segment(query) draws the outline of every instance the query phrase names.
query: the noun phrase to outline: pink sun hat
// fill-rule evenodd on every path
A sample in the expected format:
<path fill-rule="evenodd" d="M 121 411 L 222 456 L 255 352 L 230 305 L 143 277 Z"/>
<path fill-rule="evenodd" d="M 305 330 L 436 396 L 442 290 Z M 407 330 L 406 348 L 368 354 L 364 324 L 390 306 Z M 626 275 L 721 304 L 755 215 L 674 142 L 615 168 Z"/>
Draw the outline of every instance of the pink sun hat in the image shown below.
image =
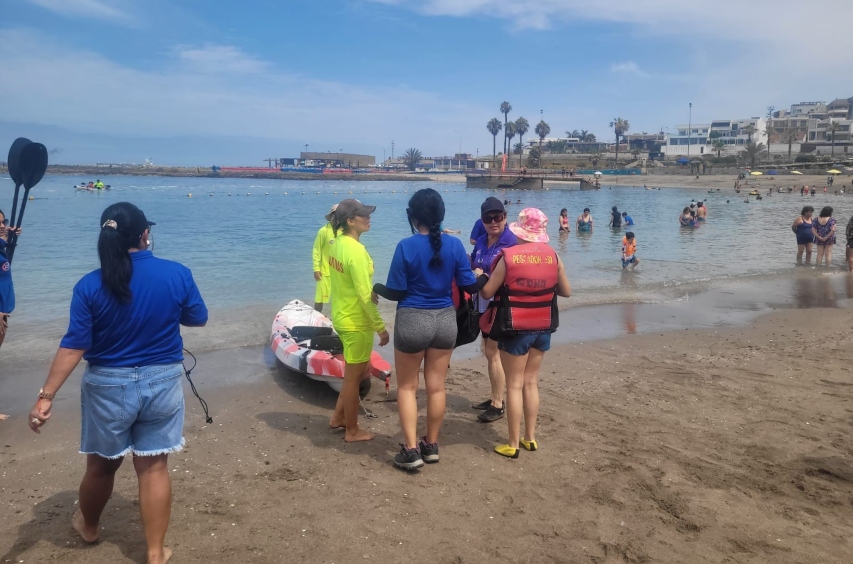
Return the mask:
<path fill-rule="evenodd" d="M 525 208 L 519 214 L 517 222 L 510 223 L 509 228 L 519 239 L 530 242 L 548 242 L 549 238 L 547 231 L 548 220 L 545 214 L 540 210 L 536 208 Z"/>

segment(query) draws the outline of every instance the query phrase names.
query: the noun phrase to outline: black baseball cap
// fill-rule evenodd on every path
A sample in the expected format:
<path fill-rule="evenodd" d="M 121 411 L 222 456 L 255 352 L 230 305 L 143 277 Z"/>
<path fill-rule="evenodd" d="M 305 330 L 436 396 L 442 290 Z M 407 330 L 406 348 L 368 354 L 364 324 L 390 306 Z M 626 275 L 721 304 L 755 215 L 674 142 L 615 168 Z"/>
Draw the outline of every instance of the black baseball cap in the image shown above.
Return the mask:
<path fill-rule="evenodd" d="M 503 213 L 507 213 L 503 204 L 498 198 L 494 197 L 488 197 L 481 206 L 481 216 L 482 216 L 491 211 L 499 211 Z"/>

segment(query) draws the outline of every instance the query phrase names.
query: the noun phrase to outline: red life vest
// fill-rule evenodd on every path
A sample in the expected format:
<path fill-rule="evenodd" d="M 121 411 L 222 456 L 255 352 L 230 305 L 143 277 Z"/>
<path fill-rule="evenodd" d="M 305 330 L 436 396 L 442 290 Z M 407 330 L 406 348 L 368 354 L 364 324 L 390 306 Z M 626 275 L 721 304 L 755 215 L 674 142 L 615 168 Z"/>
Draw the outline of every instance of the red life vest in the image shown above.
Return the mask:
<path fill-rule="evenodd" d="M 504 284 L 495 297 L 497 309 L 496 322 L 498 331 L 503 335 L 512 336 L 519 332 L 548 330 L 555 331 L 559 324 L 556 291 L 559 266 L 556 251 L 545 243 L 527 243 L 503 249 L 501 253 L 506 264 L 506 274 Z"/>

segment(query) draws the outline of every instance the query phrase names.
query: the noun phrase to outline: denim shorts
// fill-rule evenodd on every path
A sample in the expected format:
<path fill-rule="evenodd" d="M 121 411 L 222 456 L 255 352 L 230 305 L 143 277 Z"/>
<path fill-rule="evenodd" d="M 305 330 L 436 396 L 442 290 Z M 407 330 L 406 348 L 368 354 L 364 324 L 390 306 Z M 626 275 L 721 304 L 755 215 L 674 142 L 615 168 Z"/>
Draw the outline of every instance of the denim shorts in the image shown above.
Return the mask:
<path fill-rule="evenodd" d="M 80 454 L 95 454 L 108 459 L 116 459 L 132 453 L 137 456 L 153 456 L 180 451 L 183 447 L 184 399 L 182 383 L 183 366 L 179 363 L 132 368 L 121 368 L 88 366 L 83 376 L 81 387 L 82 417 Z"/>
<path fill-rule="evenodd" d="M 550 350 L 551 338 L 551 331 L 545 331 L 543 332 L 529 332 L 521 333 L 513 337 L 502 337 L 498 342 L 498 349 L 515 356 L 522 356 L 528 354 L 530 347 L 544 352 Z"/>

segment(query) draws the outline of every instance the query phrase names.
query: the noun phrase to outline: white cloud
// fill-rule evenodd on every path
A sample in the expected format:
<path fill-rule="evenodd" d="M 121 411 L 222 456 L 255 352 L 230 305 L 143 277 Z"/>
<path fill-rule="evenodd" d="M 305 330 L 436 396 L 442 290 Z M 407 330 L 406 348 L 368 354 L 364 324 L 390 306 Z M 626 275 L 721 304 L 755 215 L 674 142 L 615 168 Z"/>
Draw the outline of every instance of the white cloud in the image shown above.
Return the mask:
<path fill-rule="evenodd" d="M 610 71 L 614 73 L 633 75 L 642 78 L 651 78 L 650 74 L 644 71 L 633 61 L 623 61 L 625 62 L 613 63 L 610 66 Z"/>
<path fill-rule="evenodd" d="M 171 59 L 157 70 L 145 70 L 129 67 L 91 51 L 73 49 L 31 30 L 0 30 L 0 76 L 26 77 L 26 88 L 13 81 L 0 81 L 0 120 L 51 126 L 88 133 L 132 136 L 240 136 L 283 140 L 294 139 L 322 146 L 327 143 L 380 147 L 395 139 L 398 147 L 416 145 L 425 154 L 443 154 L 455 130 L 480 132 L 487 110 L 432 93 L 403 87 L 368 87 L 289 74 L 268 61 L 257 59 L 232 46 L 210 45 L 200 48 L 180 47 L 173 51 Z"/>
<path fill-rule="evenodd" d="M 210 45 L 200 48 L 182 47 L 178 49 L 177 56 L 190 70 L 198 72 L 217 72 L 254 74 L 267 70 L 271 67 L 268 62 L 249 56 L 234 46 Z"/>
<path fill-rule="evenodd" d="M 463 17 L 472 16 L 504 19 L 521 28 L 546 29 L 581 22 L 624 24 L 649 34 L 687 37 L 715 41 L 733 41 L 746 44 L 763 43 L 783 51 L 767 51 L 767 57 L 778 57 L 797 52 L 825 55 L 827 49 L 849 50 L 849 37 L 841 28 L 825 34 L 810 24 L 818 17 L 830 17 L 835 21 L 850 21 L 853 17 L 853 3 L 848 0 L 815 0 L 811 2 L 785 2 L 781 4 L 776 0 L 719 0 L 712 5 L 701 2 L 685 2 L 681 0 L 602 0 L 595 2 L 587 0 L 371 0 L 378 3 L 406 7 L 426 15 Z M 707 44 L 707 49 L 713 49 L 713 44 Z"/>
<path fill-rule="evenodd" d="M 32 3 L 54 12 L 67 16 L 82 17 L 91 17 L 99 19 L 112 20 L 123 20 L 127 19 L 127 15 L 121 10 L 102 0 L 28 0 Z"/>

